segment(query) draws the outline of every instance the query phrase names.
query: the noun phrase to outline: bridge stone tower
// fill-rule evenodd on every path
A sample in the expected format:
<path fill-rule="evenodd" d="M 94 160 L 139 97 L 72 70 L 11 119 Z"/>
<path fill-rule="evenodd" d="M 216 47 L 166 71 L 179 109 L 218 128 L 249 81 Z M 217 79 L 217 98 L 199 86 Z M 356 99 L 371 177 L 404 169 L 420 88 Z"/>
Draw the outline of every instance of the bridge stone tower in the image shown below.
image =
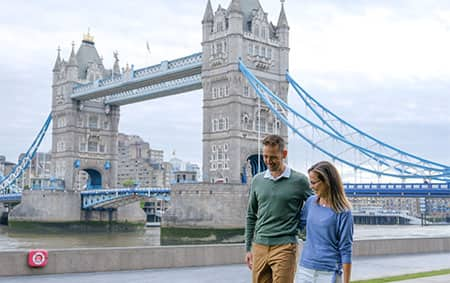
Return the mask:
<path fill-rule="evenodd" d="M 238 61 L 241 57 L 245 65 L 276 94 L 285 101 L 287 100 L 288 84 L 285 78 L 285 73 L 288 68 L 289 60 L 289 28 L 284 9 L 284 0 L 282 2 L 277 25 L 271 23 L 258 0 L 232 0 L 228 8 L 224 9 L 220 5 L 214 14 L 210 0 L 208 1 L 202 22 L 203 32 L 202 48 L 203 52 L 202 81 L 204 94 L 203 99 L 203 177 L 206 182 L 245 183 L 255 170 L 255 159 L 257 160 L 259 145 L 262 138 L 269 134 L 279 134 L 287 140 L 287 129 L 275 116 L 271 114 L 268 108 L 259 103 L 257 96 L 238 69 Z M 248 165 L 253 163 L 253 168 Z"/>
<path fill-rule="evenodd" d="M 53 125 L 52 140 L 52 176 L 64 180 L 66 190 L 77 190 L 81 188 L 80 183 L 81 170 L 88 174 L 88 185 L 94 188 L 112 188 L 116 186 L 117 172 L 117 149 L 118 127 L 120 114 L 119 107 L 105 106 L 102 99 L 96 99 L 85 102 L 81 102 L 71 99 L 72 89 L 81 83 L 94 82 L 105 77 L 110 77 L 115 74 L 120 74 L 117 56 L 113 70 L 106 70 L 103 65 L 102 60 L 95 47 L 93 37 L 88 33 L 84 37 L 76 55 L 73 43 L 69 61 L 61 60 L 59 50 L 53 71 L 52 104 Z"/>

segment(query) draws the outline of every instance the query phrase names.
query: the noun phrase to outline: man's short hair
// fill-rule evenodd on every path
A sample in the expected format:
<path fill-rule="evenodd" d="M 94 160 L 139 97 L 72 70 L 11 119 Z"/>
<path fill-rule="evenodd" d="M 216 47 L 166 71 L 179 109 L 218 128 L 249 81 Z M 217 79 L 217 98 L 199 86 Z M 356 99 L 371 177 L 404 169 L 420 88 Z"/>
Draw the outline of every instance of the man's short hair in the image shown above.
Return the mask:
<path fill-rule="evenodd" d="M 275 146 L 278 145 L 280 152 L 283 152 L 285 148 L 285 142 L 283 138 L 281 136 L 277 135 L 268 135 L 263 139 L 262 143 L 265 147 L 267 145 L 271 146 Z"/>

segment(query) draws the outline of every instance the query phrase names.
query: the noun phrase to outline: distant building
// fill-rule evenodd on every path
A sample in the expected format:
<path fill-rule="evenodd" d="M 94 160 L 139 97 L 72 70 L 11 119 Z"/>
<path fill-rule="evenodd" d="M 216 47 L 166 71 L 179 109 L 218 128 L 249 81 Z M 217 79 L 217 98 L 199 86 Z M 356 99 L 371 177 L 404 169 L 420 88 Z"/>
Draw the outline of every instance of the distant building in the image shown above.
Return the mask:
<path fill-rule="evenodd" d="M 197 172 L 193 171 L 176 171 L 174 172 L 175 178 L 175 182 L 173 183 L 196 183 L 197 181 Z"/>
<path fill-rule="evenodd" d="M 28 167 L 23 173 L 21 177 L 17 181 L 17 185 L 22 188 L 28 188 L 39 189 L 43 188 L 50 187 L 51 171 L 51 165 L 52 157 L 51 153 L 37 152 L 34 156 L 30 163 Z M 18 160 L 21 160 L 25 155 L 23 152 L 19 156 Z"/>
<path fill-rule="evenodd" d="M 163 161 L 164 155 L 164 151 L 162 150 L 149 149 L 149 157 L 150 163 L 157 164 L 161 164 L 165 161 Z"/>
<path fill-rule="evenodd" d="M 172 167 L 170 178 L 170 184 L 177 183 L 194 183 L 198 182 L 200 173 L 200 167 L 196 164 L 188 162 L 185 162 L 179 158 L 175 157 L 175 152 L 173 152 L 173 157 L 169 161 Z"/>
<path fill-rule="evenodd" d="M 0 176 L 5 176 L 9 174 L 12 170 L 16 164 L 15 163 L 6 161 L 6 157 L 4 156 L 0 156 Z"/>
<path fill-rule="evenodd" d="M 403 212 L 415 217 L 419 217 L 423 214 L 425 214 L 429 217 L 446 217 L 450 212 L 450 203 L 448 199 L 442 198 L 402 198 L 374 197 L 349 197 L 354 210 L 365 210 L 366 207 L 377 207 L 384 211 L 391 212 Z M 421 202 L 425 203 L 422 211 L 421 209 Z"/>
<path fill-rule="evenodd" d="M 151 149 L 149 143 L 144 141 L 143 139 L 135 135 L 128 135 L 120 133 L 118 137 L 118 166 L 117 187 L 123 187 L 128 181 L 132 180 L 136 186 L 145 187 L 169 187 L 169 171 L 167 171 L 167 166 L 163 161 L 163 156 L 164 154 L 162 150 Z"/>

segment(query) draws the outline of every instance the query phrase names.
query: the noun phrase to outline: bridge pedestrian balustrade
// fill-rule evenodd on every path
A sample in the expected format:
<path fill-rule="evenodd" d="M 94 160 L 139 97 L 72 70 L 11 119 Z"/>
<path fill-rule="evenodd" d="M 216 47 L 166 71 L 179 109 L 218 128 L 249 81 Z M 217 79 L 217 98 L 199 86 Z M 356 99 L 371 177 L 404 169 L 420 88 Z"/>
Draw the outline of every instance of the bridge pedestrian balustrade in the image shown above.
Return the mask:
<path fill-rule="evenodd" d="M 348 196 L 357 197 L 432 197 L 436 198 L 443 197 L 450 197 L 450 183 L 371 183 L 369 184 L 344 184 L 344 188 Z"/>
<path fill-rule="evenodd" d="M 22 195 L 22 193 L 13 193 L 11 194 L 6 194 L 0 195 L 0 202 L 3 203 L 11 203 L 20 202 Z"/>
<path fill-rule="evenodd" d="M 136 88 L 132 90 L 129 90 L 108 96 L 105 100 L 105 104 L 114 105 L 124 105 L 156 98 L 194 90 L 201 88 L 201 74 L 194 74 L 196 75 L 181 78 L 169 81 L 167 81 L 140 88 Z"/>
<path fill-rule="evenodd" d="M 89 190 L 81 192 L 82 206 L 83 209 L 93 210 L 104 209 L 115 209 L 119 207 L 136 201 L 143 198 L 155 198 L 160 199 L 169 200 L 170 196 L 170 189 L 164 188 L 133 188 L 129 189 L 124 189 L 102 190 Z"/>
<path fill-rule="evenodd" d="M 172 84 L 176 84 L 177 80 L 182 78 L 191 77 L 201 74 L 202 60 L 202 53 L 197 53 L 170 61 L 164 61 L 157 65 L 151 66 L 137 70 L 132 70 L 116 77 L 112 77 L 86 84 L 74 87 L 71 98 L 78 100 L 89 100 L 107 96 L 120 93 L 123 95 L 131 91 L 142 88 L 140 92 L 144 91 L 146 87 L 154 85 L 156 87 L 162 83 L 172 81 Z M 197 87 L 201 89 L 201 83 Z M 113 103 L 112 101 L 107 103 Z"/>
<path fill-rule="evenodd" d="M 10 276 L 67 273 L 86 272 L 93 272 L 165 268 L 188 267 L 233 264 L 244 264 L 245 244 L 222 244 L 217 245 L 170 246 L 148 247 L 106 248 L 84 249 L 67 249 L 49 250 L 49 257 L 47 266 L 43 268 L 31 268 L 26 265 L 27 250 L 11 251 L 0 252 L 0 276 Z M 450 252 L 450 238 L 424 238 L 422 239 L 396 239 L 364 240 L 354 241 L 353 256 L 374 256 L 404 254 L 435 253 Z"/>

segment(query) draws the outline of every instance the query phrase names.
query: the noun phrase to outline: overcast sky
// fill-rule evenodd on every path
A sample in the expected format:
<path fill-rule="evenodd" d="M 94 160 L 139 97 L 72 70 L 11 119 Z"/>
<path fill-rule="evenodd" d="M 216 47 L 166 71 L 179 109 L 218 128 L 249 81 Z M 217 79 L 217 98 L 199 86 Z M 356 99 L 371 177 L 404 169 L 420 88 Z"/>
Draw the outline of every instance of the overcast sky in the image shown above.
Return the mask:
<path fill-rule="evenodd" d="M 346 120 L 378 138 L 412 153 L 441 163 L 450 164 L 450 0 L 365 0 L 287 0 L 285 6 L 291 33 L 290 72 L 313 96 Z M 201 22 L 207 0 L 77 1 L 31 1 L 17 0 L 1 6 L 0 15 L 0 111 L 0 155 L 5 155 L 9 161 L 17 161 L 18 154 L 27 150 L 51 109 L 51 71 L 60 45 L 62 58 L 68 59 L 72 41 L 79 47 L 83 35 L 89 28 L 95 39 L 95 45 L 107 68 L 112 68 L 114 50 L 118 51 L 121 65 L 132 64 L 139 68 L 201 51 Z M 165 160 L 171 159 L 173 149 L 182 160 L 201 163 L 202 99 L 201 90 L 176 96 L 121 107 L 120 131 L 129 134 L 136 134 L 147 140 L 152 148 L 165 150 Z M 277 22 L 281 3 L 276 0 L 260 0 L 264 10 L 269 13 L 269 20 Z M 212 0 L 214 12 L 220 4 L 227 8 L 231 0 Z M 50 151 L 50 133 L 40 150 Z M 151 50 L 150 55 L 146 48 L 147 40 Z M 299 156 L 291 156 L 292 163 Z"/>

